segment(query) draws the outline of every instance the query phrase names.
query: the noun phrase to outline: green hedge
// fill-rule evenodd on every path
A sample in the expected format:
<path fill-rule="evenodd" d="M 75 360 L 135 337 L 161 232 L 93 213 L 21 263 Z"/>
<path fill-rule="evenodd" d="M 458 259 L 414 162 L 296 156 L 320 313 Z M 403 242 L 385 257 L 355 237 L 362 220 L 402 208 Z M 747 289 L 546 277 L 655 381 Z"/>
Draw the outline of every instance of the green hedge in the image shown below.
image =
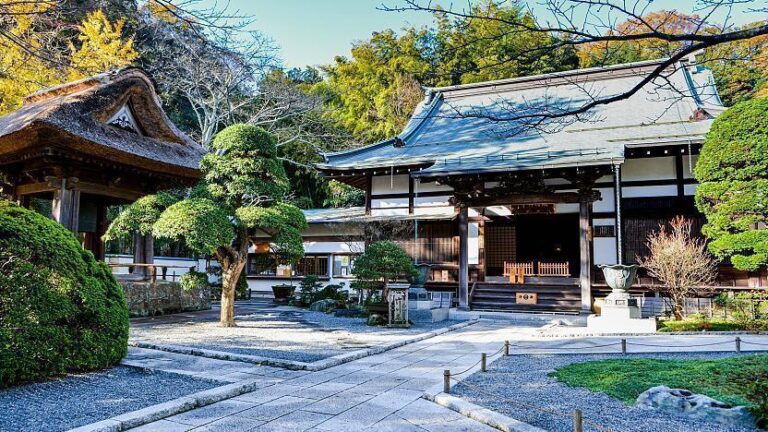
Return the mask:
<path fill-rule="evenodd" d="M 101 369 L 116 363 L 127 354 L 128 322 L 128 309 L 121 289 L 108 267 L 103 263 L 96 261 L 91 253 L 83 249 L 74 235 L 53 220 L 4 200 L 0 200 L 0 388 L 66 373 Z"/>

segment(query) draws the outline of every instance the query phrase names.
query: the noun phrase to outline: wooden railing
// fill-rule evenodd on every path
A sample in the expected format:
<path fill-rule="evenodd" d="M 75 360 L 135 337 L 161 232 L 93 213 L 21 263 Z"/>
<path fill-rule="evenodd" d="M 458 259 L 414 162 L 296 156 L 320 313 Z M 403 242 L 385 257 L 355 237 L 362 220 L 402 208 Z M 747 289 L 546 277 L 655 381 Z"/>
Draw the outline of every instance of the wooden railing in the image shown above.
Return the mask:
<path fill-rule="evenodd" d="M 538 276 L 549 276 L 570 277 L 569 264 L 568 262 L 538 262 Z"/>
<path fill-rule="evenodd" d="M 517 269 L 522 269 L 525 276 L 540 276 L 571 277 L 569 262 L 537 262 L 535 266 L 533 262 L 504 262 L 504 276 L 508 277 L 514 274 L 518 274 L 519 270 Z"/>
<path fill-rule="evenodd" d="M 170 269 L 185 269 L 189 271 L 193 271 L 196 269 L 196 265 L 189 266 L 185 266 L 158 264 L 134 263 L 107 263 L 108 266 L 112 268 L 119 268 L 126 267 L 130 273 L 114 273 L 117 277 L 133 279 L 134 278 L 142 280 L 149 280 L 153 283 L 157 281 L 159 275 L 162 280 L 168 280 L 175 281 L 178 276 L 174 270 L 169 276 L 168 271 Z M 147 275 L 139 274 L 135 271 L 140 268 L 147 268 Z M 158 276 L 158 268 L 161 270 Z"/>
<path fill-rule="evenodd" d="M 521 263 L 517 262 L 504 262 L 504 276 L 509 276 L 513 274 L 518 274 L 519 270 L 516 269 L 522 269 L 525 276 L 535 276 L 536 274 L 534 270 L 534 262 L 525 262 Z"/>

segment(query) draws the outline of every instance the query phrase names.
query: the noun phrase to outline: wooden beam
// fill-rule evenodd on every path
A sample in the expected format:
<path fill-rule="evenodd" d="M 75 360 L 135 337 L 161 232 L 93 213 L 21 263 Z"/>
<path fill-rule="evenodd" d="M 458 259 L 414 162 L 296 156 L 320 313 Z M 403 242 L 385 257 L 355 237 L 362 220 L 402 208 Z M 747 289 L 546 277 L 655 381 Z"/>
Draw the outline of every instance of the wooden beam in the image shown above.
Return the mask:
<path fill-rule="evenodd" d="M 581 302 L 581 309 L 582 313 L 591 313 L 592 305 L 591 280 L 591 254 L 590 223 L 590 211 L 591 203 L 587 200 L 581 200 L 579 208 L 580 252 L 580 280 Z"/>
<path fill-rule="evenodd" d="M 108 185 L 84 181 L 69 181 L 66 187 L 70 190 L 77 190 L 84 193 L 133 201 L 147 194 L 139 191 Z M 45 182 L 23 184 L 16 186 L 16 192 L 18 196 L 50 192 L 55 192 L 60 189 L 59 182 L 63 179 L 56 177 L 47 177 Z"/>
<path fill-rule="evenodd" d="M 576 192 L 565 192 L 561 193 L 527 194 L 516 195 L 479 197 L 467 199 L 461 203 L 471 207 L 475 207 L 499 205 L 514 205 L 537 204 L 577 203 L 579 203 L 585 198 L 583 194 Z M 594 201 L 600 200 L 600 195 L 599 191 L 594 191 L 591 196 L 585 197 L 589 200 Z"/>
<path fill-rule="evenodd" d="M 458 308 L 461 310 L 469 310 L 469 285 L 468 240 L 468 206 L 461 206 L 459 210 L 458 224 L 459 238 L 459 268 L 458 277 L 459 281 L 458 294 Z"/>

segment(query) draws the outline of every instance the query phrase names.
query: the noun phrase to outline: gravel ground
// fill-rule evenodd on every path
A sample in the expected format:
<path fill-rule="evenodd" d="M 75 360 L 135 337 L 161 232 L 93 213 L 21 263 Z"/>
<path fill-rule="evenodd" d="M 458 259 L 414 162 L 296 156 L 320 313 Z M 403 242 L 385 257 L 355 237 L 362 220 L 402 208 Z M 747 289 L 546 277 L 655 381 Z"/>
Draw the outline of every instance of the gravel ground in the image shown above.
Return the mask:
<path fill-rule="evenodd" d="M 63 431 L 170 400 L 193 393 L 222 385 L 216 382 L 192 378 L 187 376 L 163 372 L 154 372 L 128 367 L 119 366 L 105 371 L 76 375 L 72 375 L 46 382 L 29 384 L 0 391 L 0 431 L 5 432 L 42 431 Z"/>
<path fill-rule="evenodd" d="M 356 350 L 397 341 L 436 329 L 451 326 L 452 322 L 433 323 L 424 321 L 429 311 L 415 313 L 410 319 L 416 323 L 409 328 L 394 328 L 367 326 L 365 318 L 336 317 L 332 315 L 291 307 L 267 307 L 255 313 L 237 316 L 236 321 L 238 326 L 234 328 L 220 328 L 217 321 L 209 320 L 167 324 L 146 324 L 131 327 L 131 340 L 135 342 L 187 346 L 239 354 L 253 355 L 305 362 L 312 362 Z"/>
<path fill-rule="evenodd" d="M 502 357 L 490 365 L 487 373 L 476 373 L 466 380 L 467 385 L 458 384 L 452 392 L 473 403 L 498 411 L 511 417 L 551 431 L 572 432 L 572 419 L 535 410 L 527 405 L 568 413 L 581 408 L 584 418 L 615 431 L 660 432 L 691 432 L 745 432 L 745 429 L 725 427 L 716 423 L 704 423 L 656 411 L 637 409 L 602 393 L 593 393 L 585 389 L 569 387 L 546 375 L 560 367 L 576 362 L 617 358 L 616 355 L 528 355 L 520 356 Z M 687 353 L 683 354 L 631 354 L 626 357 L 644 357 L 670 359 L 715 359 L 729 356 L 734 354 L 702 353 L 698 354 Z M 595 427 L 585 424 L 585 431 L 599 431 Z M 502 396 L 493 398 L 485 392 Z M 469 386 L 481 387 L 481 392 Z"/>

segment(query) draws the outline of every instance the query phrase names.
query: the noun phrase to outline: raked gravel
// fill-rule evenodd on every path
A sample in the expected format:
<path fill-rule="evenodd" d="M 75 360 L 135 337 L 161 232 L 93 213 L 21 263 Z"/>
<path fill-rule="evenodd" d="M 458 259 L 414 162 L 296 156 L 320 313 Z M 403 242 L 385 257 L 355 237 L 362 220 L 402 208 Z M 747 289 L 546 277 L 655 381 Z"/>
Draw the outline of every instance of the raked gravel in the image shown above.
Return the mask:
<path fill-rule="evenodd" d="M 750 429 L 731 428 L 715 423 L 705 423 L 663 413 L 658 411 L 637 409 L 602 393 L 594 393 L 582 388 L 572 388 L 546 375 L 560 367 L 576 362 L 621 358 L 700 359 L 716 359 L 734 355 L 725 353 L 684 353 L 680 354 L 631 354 L 626 356 L 616 355 L 526 355 L 502 357 L 490 365 L 487 373 L 476 373 L 459 384 L 452 389 L 453 394 L 471 402 L 541 428 L 557 432 L 569 432 L 573 431 L 572 418 L 546 413 L 533 408 L 528 405 L 571 414 L 576 409 L 582 410 L 584 418 L 595 422 L 613 431 L 651 432 L 745 432 Z M 586 424 L 584 431 L 599 431 L 596 427 Z M 482 392 L 470 387 L 481 387 Z M 500 397 L 488 396 L 486 392 Z"/>
<path fill-rule="evenodd" d="M 174 399 L 189 394 L 221 386 L 219 382 L 192 378 L 187 376 L 164 372 L 144 370 L 130 367 L 119 366 L 104 371 L 67 376 L 42 383 L 36 383 L 0 390 L 0 431 L 4 432 L 47 431 L 62 431 L 103 420 L 117 415 Z"/>
<path fill-rule="evenodd" d="M 221 328 L 216 321 L 193 321 L 170 324 L 145 324 L 131 328 L 130 337 L 132 342 L 182 346 L 239 354 L 251 355 L 305 362 L 312 362 L 357 350 L 392 343 L 440 328 L 447 327 L 456 322 L 445 322 L 433 323 L 424 321 L 424 312 L 417 312 L 411 319 L 416 322 L 409 328 L 391 328 L 367 325 L 365 318 L 337 317 L 333 315 L 290 307 L 269 307 L 254 313 L 236 316 L 237 328 Z"/>

